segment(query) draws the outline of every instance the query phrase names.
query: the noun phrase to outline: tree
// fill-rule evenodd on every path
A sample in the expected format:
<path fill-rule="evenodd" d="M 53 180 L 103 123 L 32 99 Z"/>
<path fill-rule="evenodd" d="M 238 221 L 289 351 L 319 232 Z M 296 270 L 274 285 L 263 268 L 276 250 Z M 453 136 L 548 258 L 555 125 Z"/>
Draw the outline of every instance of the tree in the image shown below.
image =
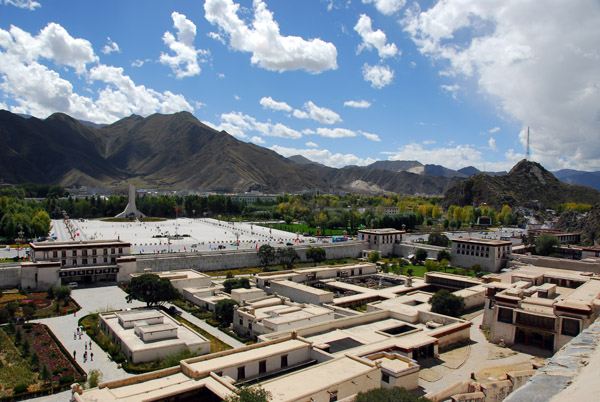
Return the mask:
<path fill-rule="evenodd" d="M 258 250 L 257 254 L 264 268 L 266 268 L 271 262 L 275 260 L 276 256 L 276 254 L 275 250 L 272 246 L 268 245 L 262 245 Z"/>
<path fill-rule="evenodd" d="M 448 247 L 449 242 L 449 238 L 445 235 L 441 233 L 431 233 L 428 238 L 428 243 L 431 245 L 444 247 Z"/>
<path fill-rule="evenodd" d="M 426 260 L 428 255 L 427 251 L 421 248 L 420 248 L 416 250 L 415 257 L 417 263 L 421 263 Z"/>
<path fill-rule="evenodd" d="M 439 250 L 437 254 L 437 261 L 440 262 L 445 259 L 449 261 L 451 261 L 451 254 L 449 251 L 445 250 Z"/>
<path fill-rule="evenodd" d="M 439 291 L 430 299 L 431 309 L 432 312 L 445 315 L 454 317 L 458 317 L 465 313 L 465 305 L 464 298 L 457 296 L 445 289 Z"/>
<path fill-rule="evenodd" d="M 215 316 L 221 325 L 226 326 L 230 325 L 233 321 L 233 317 L 235 308 L 238 304 L 237 302 L 231 299 L 219 300 L 215 305 Z"/>
<path fill-rule="evenodd" d="M 60 286 L 54 289 L 54 296 L 55 296 L 57 300 L 61 301 L 67 299 L 71 294 L 71 290 L 72 289 L 67 286 Z"/>
<path fill-rule="evenodd" d="M 133 278 L 132 278 L 126 290 L 128 294 L 126 298 L 128 302 L 135 299 L 146 302 L 147 307 L 161 305 L 178 297 L 178 292 L 167 278 L 160 278 L 159 276 L 152 274 L 144 274 Z"/>
<path fill-rule="evenodd" d="M 250 284 L 248 278 L 240 278 L 236 279 L 230 278 L 232 279 L 226 279 L 223 284 L 225 293 L 231 293 L 231 290 L 241 288 L 250 289 Z"/>
<path fill-rule="evenodd" d="M 97 369 L 92 369 L 88 374 L 88 378 L 87 382 L 88 384 L 88 388 L 93 388 L 97 387 L 103 376 L 101 372 Z"/>
<path fill-rule="evenodd" d="M 436 261 L 431 260 L 427 260 L 424 265 L 427 271 L 427 272 L 438 271 L 440 267 L 439 263 Z"/>
<path fill-rule="evenodd" d="M 364 393 L 360 391 L 354 401 L 357 402 L 430 402 L 430 400 L 424 397 L 420 397 L 404 388 L 400 387 L 395 387 L 391 388 L 377 388 Z"/>
<path fill-rule="evenodd" d="M 277 257 L 280 264 L 284 266 L 288 269 L 292 269 L 294 262 L 300 259 L 300 258 L 295 249 L 291 247 L 285 248 L 279 248 L 277 251 Z"/>
<path fill-rule="evenodd" d="M 257 387 L 243 386 L 235 391 L 234 390 L 235 394 L 227 396 L 224 400 L 224 402 L 267 402 L 271 400 L 272 396 L 270 392 L 265 390 L 259 386 Z"/>
<path fill-rule="evenodd" d="M 409 277 L 412 276 L 412 275 L 414 271 L 412 268 L 408 268 L 410 269 L 407 269 L 407 274 Z"/>
<path fill-rule="evenodd" d="M 378 262 L 380 258 L 380 254 L 377 250 L 373 251 L 369 254 L 369 262 L 373 263 L 377 263 Z"/>
<path fill-rule="evenodd" d="M 323 248 L 319 247 L 310 247 L 306 252 L 306 258 L 311 260 L 314 262 L 315 266 L 319 263 L 324 262 L 326 259 L 326 252 Z"/>
<path fill-rule="evenodd" d="M 555 248 L 560 246 L 560 243 L 557 237 L 551 234 L 544 233 L 539 236 L 535 241 L 536 248 L 536 252 L 538 255 L 547 256 L 555 252 Z"/>

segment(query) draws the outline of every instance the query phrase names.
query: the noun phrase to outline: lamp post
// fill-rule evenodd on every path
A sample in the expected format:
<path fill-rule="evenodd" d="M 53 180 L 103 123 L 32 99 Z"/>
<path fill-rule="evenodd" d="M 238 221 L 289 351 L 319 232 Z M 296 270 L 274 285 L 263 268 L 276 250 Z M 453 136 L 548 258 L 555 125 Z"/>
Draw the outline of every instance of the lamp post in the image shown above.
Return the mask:
<path fill-rule="evenodd" d="M 20 249 L 24 239 L 23 238 L 24 233 L 22 229 L 21 225 L 19 225 L 18 238 L 16 239 L 18 244 L 17 247 L 18 258 L 20 259 Z"/>

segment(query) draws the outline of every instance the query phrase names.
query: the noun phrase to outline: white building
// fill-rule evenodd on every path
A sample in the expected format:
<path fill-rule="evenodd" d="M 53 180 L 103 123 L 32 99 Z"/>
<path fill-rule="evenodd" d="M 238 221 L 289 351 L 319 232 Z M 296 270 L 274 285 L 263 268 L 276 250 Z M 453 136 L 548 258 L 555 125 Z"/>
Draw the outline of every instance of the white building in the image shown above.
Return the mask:
<path fill-rule="evenodd" d="M 471 238 L 463 238 L 452 240 L 452 263 L 454 266 L 470 268 L 478 263 L 484 271 L 493 272 L 498 272 L 501 268 L 506 267 L 508 260 L 512 250 L 512 242 L 489 239 Z"/>
<path fill-rule="evenodd" d="M 121 346 L 121 350 L 132 363 L 146 362 L 164 358 L 180 352 L 186 347 L 193 353 L 205 354 L 210 352 L 210 341 L 191 329 L 158 310 L 152 309 L 141 309 L 128 311 L 100 314 L 100 327 L 114 338 Z"/>
<path fill-rule="evenodd" d="M 131 243 L 118 240 L 95 240 L 91 241 L 45 242 L 36 242 L 30 243 L 30 261 L 21 264 L 21 289 L 45 289 L 51 286 L 59 286 L 74 282 L 82 284 L 93 284 L 101 282 L 115 282 L 120 283 L 129 281 L 130 274 L 135 273 L 137 268 L 136 258 L 130 255 Z"/>

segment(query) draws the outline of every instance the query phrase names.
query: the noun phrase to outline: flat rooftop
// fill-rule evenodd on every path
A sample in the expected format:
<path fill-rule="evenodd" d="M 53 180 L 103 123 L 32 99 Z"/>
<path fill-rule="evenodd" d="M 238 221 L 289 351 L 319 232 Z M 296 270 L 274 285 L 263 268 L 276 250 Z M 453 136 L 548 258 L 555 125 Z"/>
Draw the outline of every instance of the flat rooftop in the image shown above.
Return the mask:
<path fill-rule="evenodd" d="M 378 369 L 367 363 L 362 363 L 354 359 L 344 357 L 339 359 L 335 359 L 288 375 L 282 376 L 272 380 L 261 383 L 262 388 L 271 393 L 274 401 L 293 401 L 302 399 L 319 391 L 330 388 L 345 381 L 349 381 L 361 375 L 364 375 Z M 360 387 L 355 384 L 356 392 L 361 391 Z M 310 383 L 310 387 L 306 386 Z"/>
<path fill-rule="evenodd" d="M 127 242 L 117 239 L 97 240 L 73 241 L 66 241 L 44 242 L 34 242 L 30 243 L 30 247 L 35 250 L 36 249 L 44 250 L 42 249 L 78 248 L 101 247 L 105 246 L 108 247 L 129 247 L 132 243 Z"/>
<path fill-rule="evenodd" d="M 290 339 L 285 341 L 266 346 L 262 346 L 262 344 L 256 344 L 260 347 L 251 348 L 247 350 L 241 351 L 232 350 L 232 352 L 222 356 L 208 359 L 198 358 L 198 360 L 193 358 L 185 361 L 188 365 L 190 369 L 200 375 L 204 375 L 212 371 L 216 372 L 228 367 L 240 365 L 249 362 L 254 362 L 260 359 L 265 359 L 271 356 L 282 354 L 305 348 L 309 349 L 311 344 L 295 339 Z"/>
<path fill-rule="evenodd" d="M 197 380 L 189 377 L 180 372 L 147 381 L 134 382 L 128 385 L 116 386 L 112 387 L 97 388 L 86 390 L 80 395 L 75 393 L 75 400 L 81 402 L 110 402 L 114 401 L 127 402 L 151 401 L 165 399 L 170 396 L 184 393 L 205 388 L 209 388 L 211 392 L 220 396 L 224 396 L 229 394 L 230 390 L 222 384 L 211 377 L 207 377 Z"/>

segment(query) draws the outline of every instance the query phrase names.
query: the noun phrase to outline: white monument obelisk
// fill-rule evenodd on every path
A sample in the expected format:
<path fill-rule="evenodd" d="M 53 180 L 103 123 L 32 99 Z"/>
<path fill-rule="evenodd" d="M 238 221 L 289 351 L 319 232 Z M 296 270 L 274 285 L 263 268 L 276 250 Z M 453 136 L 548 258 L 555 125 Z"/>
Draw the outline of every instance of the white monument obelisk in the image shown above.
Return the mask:
<path fill-rule="evenodd" d="M 122 218 L 135 219 L 146 216 L 140 212 L 136 207 L 135 200 L 135 187 L 133 184 L 129 184 L 128 191 L 129 195 L 128 196 L 128 203 L 124 211 L 116 216 L 118 218 Z"/>

